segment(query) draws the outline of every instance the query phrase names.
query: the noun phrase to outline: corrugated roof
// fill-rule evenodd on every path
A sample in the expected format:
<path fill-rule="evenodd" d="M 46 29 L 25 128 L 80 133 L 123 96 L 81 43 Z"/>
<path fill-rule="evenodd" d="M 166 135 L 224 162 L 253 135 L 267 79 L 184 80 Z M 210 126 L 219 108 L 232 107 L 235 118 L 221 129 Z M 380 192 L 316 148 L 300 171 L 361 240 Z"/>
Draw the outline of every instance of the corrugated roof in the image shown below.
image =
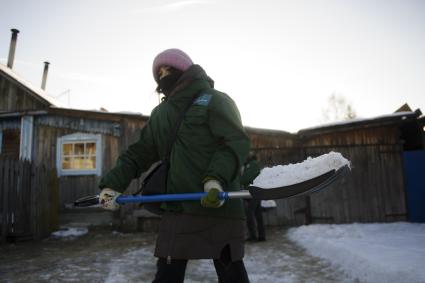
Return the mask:
<path fill-rule="evenodd" d="M 5 74 L 8 77 L 16 82 L 21 86 L 28 90 L 31 94 L 36 96 L 45 102 L 48 106 L 53 107 L 60 107 L 67 108 L 64 104 L 47 94 L 44 90 L 39 87 L 34 86 L 34 85 L 15 72 L 15 71 L 7 67 L 6 65 L 0 64 L 0 72 Z"/>

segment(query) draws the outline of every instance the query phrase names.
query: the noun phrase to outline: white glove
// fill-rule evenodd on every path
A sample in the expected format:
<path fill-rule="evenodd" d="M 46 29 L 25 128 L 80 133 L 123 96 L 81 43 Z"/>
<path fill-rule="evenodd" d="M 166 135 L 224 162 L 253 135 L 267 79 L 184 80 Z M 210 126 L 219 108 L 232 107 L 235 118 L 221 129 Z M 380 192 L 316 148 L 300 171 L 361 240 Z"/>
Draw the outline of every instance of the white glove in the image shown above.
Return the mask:
<path fill-rule="evenodd" d="M 216 208 L 220 207 L 224 204 L 224 200 L 222 200 L 216 199 L 217 195 L 213 195 L 209 194 L 201 200 L 201 204 L 205 207 L 211 207 Z M 211 179 L 204 183 L 204 192 L 208 193 L 213 189 L 219 191 L 217 192 L 222 192 L 223 190 L 221 185 L 220 182 L 214 179 Z"/>
<path fill-rule="evenodd" d="M 207 193 L 213 188 L 215 188 L 222 192 L 223 191 L 220 182 L 214 179 L 210 179 L 204 183 L 204 192 L 208 192 Z"/>
<path fill-rule="evenodd" d="M 117 197 L 118 197 L 122 194 L 109 188 L 103 188 L 99 196 L 99 202 L 103 209 L 114 211 L 119 210 L 120 206 L 116 201 Z"/>

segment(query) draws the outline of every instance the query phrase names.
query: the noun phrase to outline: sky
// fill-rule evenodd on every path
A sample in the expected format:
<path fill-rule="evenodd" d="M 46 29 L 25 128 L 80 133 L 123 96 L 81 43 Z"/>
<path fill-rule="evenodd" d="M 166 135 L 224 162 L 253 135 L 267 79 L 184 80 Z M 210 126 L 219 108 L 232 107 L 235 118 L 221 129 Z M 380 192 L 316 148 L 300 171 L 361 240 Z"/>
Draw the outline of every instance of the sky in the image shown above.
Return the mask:
<path fill-rule="evenodd" d="M 323 112 L 332 93 L 345 98 L 361 119 L 392 113 L 407 101 L 413 110 L 420 109 L 425 110 L 425 1 L 401 0 L 358 0 L 354 1 L 334 0 L 261 1 L 241 0 L 153 0 L 136 1 L 82 0 L 65 1 L 43 0 L 38 1 L 2 0 L 0 12 L 0 63 L 6 64 L 12 28 L 20 30 L 13 70 L 37 86 L 41 85 L 43 61 L 51 62 L 46 92 L 72 108 L 95 110 L 102 107 L 110 111 L 139 112 L 147 116 L 159 102 L 151 70 L 154 57 L 167 48 L 180 48 L 188 54 L 196 64 L 200 64 L 215 81 L 215 88 L 230 95 L 238 105 L 245 126 L 296 132 L 301 129 L 317 126 L 325 122 Z"/>

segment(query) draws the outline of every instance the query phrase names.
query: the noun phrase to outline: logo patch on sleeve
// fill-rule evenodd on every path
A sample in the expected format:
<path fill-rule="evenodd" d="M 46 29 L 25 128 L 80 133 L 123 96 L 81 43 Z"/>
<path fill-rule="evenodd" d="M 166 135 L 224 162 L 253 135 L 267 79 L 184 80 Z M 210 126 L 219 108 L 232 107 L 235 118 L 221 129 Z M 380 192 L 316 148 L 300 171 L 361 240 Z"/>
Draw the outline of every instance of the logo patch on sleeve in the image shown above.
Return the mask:
<path fill-rule="evenodd" d="M 212 97 L 212 94 L 202 94 L 195 100 L 194 105 L 208 106 L 208 104 L 209 104 Z"/>

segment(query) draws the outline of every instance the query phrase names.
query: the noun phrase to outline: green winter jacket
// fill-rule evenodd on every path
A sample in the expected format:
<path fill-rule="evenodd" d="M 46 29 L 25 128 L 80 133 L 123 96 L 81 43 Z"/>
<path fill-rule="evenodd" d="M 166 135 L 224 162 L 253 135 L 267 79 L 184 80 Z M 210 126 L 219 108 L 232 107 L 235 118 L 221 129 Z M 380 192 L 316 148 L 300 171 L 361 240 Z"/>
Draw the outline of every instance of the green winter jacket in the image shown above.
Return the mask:
<path fill-rule="evenodd" d="M 212 81 L 200 66 L 194 64 L 182 76 L 179 80 L 173 94 L 167 99 L 158 105 L 152 112 L 149 120 L 141 132 L 139 140 L 128 148 L 118 159 L 116 166 L 103 177 L 100 182 L 99 188 L 109 187 L 115 190 L 122 192 L 126 189 L 132 179 L 137 178 L 155 162 L 164 158 L 168 139 L 179 115 L 193 98 L 195 94 L 200 94 L 185 115 L 174 143 L 170 157 L 170 169 L 168 173 L 167 188 L 168 193 L 187 193 L 203 191 L 203 180 L 207 177 L 211 177 L 220 181 L 225 191 L 235 191 L 240 189 L 239 176 L 242 165 L 247 156 L 250 144 L 249 139 L 244 130 L 237 107 L 231 98 L 225 94 L 214 89 Z M 198 201 L 182 202 L 171 202 L 163 205 L 164 210 L 200 215 L 236 218 L 245 218 L 241 200 L 228 200 L 221 208 L 203 208 Z"/>
<path fill-rule="evenodd" d="M 255 179 L 260 173 L 260 168 L 258 162 L 255 160 L 251 160 L 244 165 L 242 174 L 240 180 L 241 185 L 245 188 L 249 186 Z"/>

